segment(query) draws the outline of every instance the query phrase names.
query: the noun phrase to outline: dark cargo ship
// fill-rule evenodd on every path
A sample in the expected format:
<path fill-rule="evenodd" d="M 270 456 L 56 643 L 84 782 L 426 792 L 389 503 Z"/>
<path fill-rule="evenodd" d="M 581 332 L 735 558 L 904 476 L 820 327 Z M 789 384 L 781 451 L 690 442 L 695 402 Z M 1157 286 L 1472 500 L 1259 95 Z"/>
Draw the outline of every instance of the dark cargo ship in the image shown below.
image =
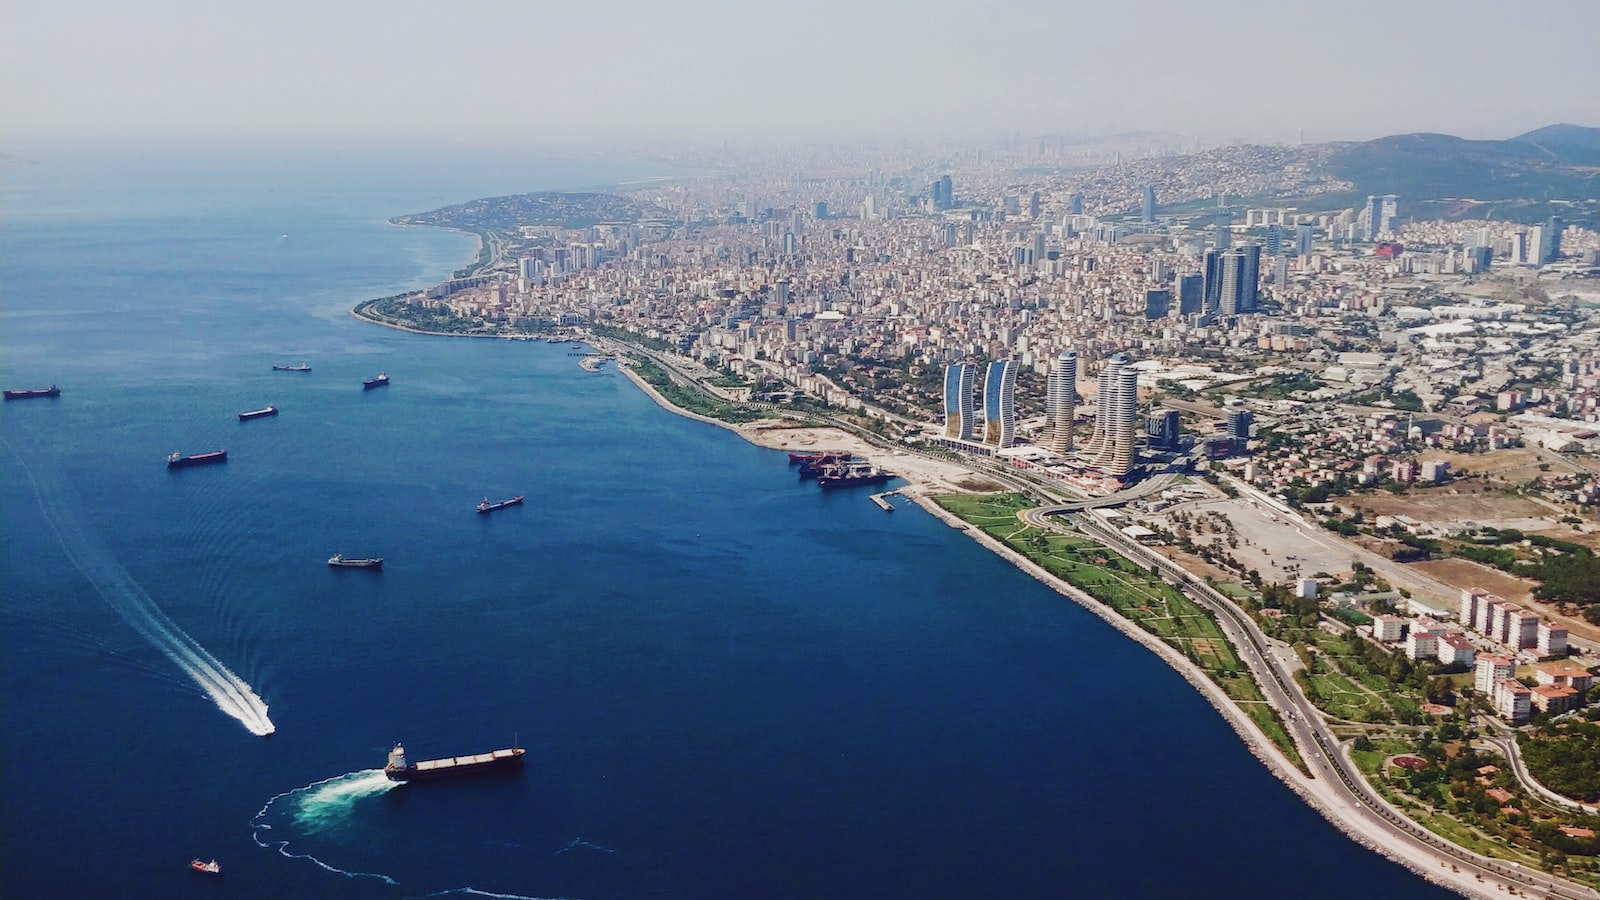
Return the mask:
<path fill-rule="evenodd" d="M 799 465 L 799 474 L 801 479 L 814 478 L 827 473 L 830 468 L 846 465 L 855 461 L 854 455 L 847 453 L 827 453 L 818 455 L 813 458 L 801 461 Z"/>
<path fill-rule="evenodd" d="M 402 745 L 397 743 L 391 751 L 384 771 L 387 778 L 396 781 L 430 780 L 488 773 L 516 769 L 522 765 L 525 750 L 517 747 L 496 750 L 472 755 L 429 760 L 411 764 L 407 763 Z"/>
<path fill-rule="evenodd" d="M 389 382 L 389 378 L 386 373 L 381 372 L 374 378 L 364 380 L 363 385 L 364 390 L 370 390 L 379 387 L 387 386 Z"/>
<path fill-rule="evenodd" d="M 337 553 L 329 558 L 328 563 L 329 567 L 360 568 L 381 568 L 383 564 L 383 558 L 344 558 L 341 553 Z"/>
<path fill-rule="evenodd" d="M 56 397 L 60 396 L 60 389 L 53 384 L 46 388 L 40 389 L 3 390 L 3 396 L 5 400 L 51 397 Z"/>
<path fill-rule="evenodd" d="M 524 500 L 524 495 L 517 495 L 513 497 L 502 501 L 492 503 L 486 497 L 476 508 L 478 513 L 483 514 L 491 512 L 508 507 L 522 504 Z"/>
<path fill-rule="evenodd" d="M 167 457 L 167 464 L 169 469 L 173 469 L 227 462 L 227 452 L 224 448 L 213 452 L 184 456 L 179 452 L 174 452 Z"/>
<path fill-rule="evenodd" d="M 820 474 L 817 480 L 820 488 L 827 489 L 883 484 L 894 476 L 875 467 L 864 464 L 837 467 Z"/>
<path fill-rule="evenodd" d="M 239 413 L 238 417 L 240 421 L 244 421 L 266 417 L 276 416 L 280 410 L 274 405 L 270 405 L 261 409 Z"/>

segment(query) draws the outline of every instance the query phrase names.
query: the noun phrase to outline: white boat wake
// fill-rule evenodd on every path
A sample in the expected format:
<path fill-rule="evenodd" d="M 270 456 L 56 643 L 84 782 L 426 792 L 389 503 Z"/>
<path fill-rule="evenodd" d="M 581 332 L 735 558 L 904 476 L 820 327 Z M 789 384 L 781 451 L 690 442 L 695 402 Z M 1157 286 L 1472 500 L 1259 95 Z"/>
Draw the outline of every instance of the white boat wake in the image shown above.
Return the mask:
<path fill-rule="evenodd" d="M 284 792 L 270 798 L 251 821 L 252 838 L 263 849 L 275 849 L 286 858 L 308 860 L 326 871 L 352 878 L 374 878 L 394 886 L 399 883 L 385 874 L 360 872 L 338 868 L 308 853 L 296 853 L 289 850 L 289 840 L 266 840 L 267 835 L 274 828 L 266 820 L 274 805 L 283 800 L 289 800 L 293 805 L 291 816 L 294 824 L 312 833 L 340 825 L 349 817 L 356 802 L 363 798 L 387 792 L 401 783 L 388 780 L 381 768 L 348 773 Z"/>
<path fill-rule="evenodd" d="M 240 721 L 253 735 L 270 736 L 276 729 L 267 714 L 268 706 L 249 685 L 215 658 L 167 616 L 119 563 L 106 543 L 78 521 L 71 504 L 62 501 L 55 486 L 40 480 L 19 454 L 12 454 L 22 465 L 33 488 L 39 507 L 69 560 L 114 611 L 187 674 L 222 711 Z"/>

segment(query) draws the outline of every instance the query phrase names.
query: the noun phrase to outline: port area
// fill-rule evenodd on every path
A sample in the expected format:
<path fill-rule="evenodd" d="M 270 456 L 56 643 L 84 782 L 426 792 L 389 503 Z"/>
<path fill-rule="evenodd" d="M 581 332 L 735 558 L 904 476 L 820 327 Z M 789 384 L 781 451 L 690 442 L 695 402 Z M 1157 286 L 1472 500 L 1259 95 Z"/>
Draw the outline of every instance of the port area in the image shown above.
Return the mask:
<path fill-rule="evenodd" d="M 889 502 L 888 498 L 892 496 L 897 496 L 900 494 L 899 490 L 895 490 L 871 495 L 870 499 L 874 503 L 887 512 L 893 512 L 895 509 L 894 505 Z"/>
<path fill-rule="evenodd" d="M 587 371 L 594 372 L 598 371 L 603 363 L 615 360 L 616 356 L 609 354 L 586 354 L 579 362 L 579 366 Z"/>

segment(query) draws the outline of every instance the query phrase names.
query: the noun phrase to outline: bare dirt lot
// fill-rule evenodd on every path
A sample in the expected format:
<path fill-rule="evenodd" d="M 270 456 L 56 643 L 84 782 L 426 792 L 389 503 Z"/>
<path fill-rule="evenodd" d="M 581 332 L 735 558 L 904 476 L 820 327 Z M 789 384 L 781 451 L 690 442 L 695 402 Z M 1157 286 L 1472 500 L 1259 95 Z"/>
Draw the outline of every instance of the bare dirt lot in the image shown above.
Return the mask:
<path fill-rule="evenodd" d="M 1447 558 L 1414 563 L 1410 567 L 1420 570 L 1449 585 L 1463 589 L 1480 588 L 1515 602 L 1522 603 L 1531 599 L 1531 589 L 1536 586 L 1534 582 L 1519 578 L 1467 559 Z"/>
<path fill-rule="evenodd" d="M 1504 494 L 1497 491 L 1481 492 L 1481 483 L 1473 482 L 1461 487 L 1443 486 L 1399 494 L 1377 493 L 1354 496 L 1341 503 L 1374 515 L 1405 515 L 1423 521 L 1443 524 L 1468 522 L 1495 527 L 1534 530 L 1552 527 L 1557 523 L 1548 508 L 1528 498 Z"/>

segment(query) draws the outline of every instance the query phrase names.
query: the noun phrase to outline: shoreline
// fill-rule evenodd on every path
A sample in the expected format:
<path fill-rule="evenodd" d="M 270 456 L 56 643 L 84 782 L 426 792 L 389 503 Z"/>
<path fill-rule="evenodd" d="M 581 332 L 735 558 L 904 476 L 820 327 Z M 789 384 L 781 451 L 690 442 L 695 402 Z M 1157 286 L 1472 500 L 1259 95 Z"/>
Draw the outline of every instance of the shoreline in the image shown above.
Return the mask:
<path fill-rule="evenodd" d="M 1094 597 L 1052 575 L 1039 566 L 938 505 L 929 494 L 930 483 L 900 475 L 908 484 L 900 494 L 950 527 L 959 530 L 1002 559 L 1083 608 L 1147 650 L 1169 666 L 1205 699 L 1269 773 L 1349 840 L 1429 882 L 1468 897 L 1485 898 L 1493 896 L 1485 884 L 1477 885 L 1447 877 L 1346 818 L 1337 805 L 1315 794 L 1315 777 L 1304 776 L 1222 689 L 1179 652 L 1143 630 Z M 628 366 L 618 364 L 624 375 L 662 408 L 683 417 L 715 425 L 734 432 L 756 446 L 767 447 L 746 428 L 684 410 L 673 405 Z"/>
<path fill-rule="evenodd" d="M 1320 794 L 1318 777 L 1303 774 L 1220 687 L 1184 655 L 1141 629 L 1093 596 L 1057 578 L 1017 552 L 939 506 L 931 497 L 933 492 L 986 493 L 955 485 L 948 478 L 932 477 L 925 473 L 896 475 L 907 483 L 899 492 L 943 523 L 964 533 L 1001 558 L 1089 612 L 1151 652 L 1187 682 L 1211 705 L 1270 774 L 1349 840 L 1429 882 L 1466 897 L 1487 898 L 1494 896 L 1487 881 L 1474 882 L 1466 871 L 1442 872 L 1425 863 L 1434 861 L 1426 852 L 1388 840 L 1388 835 L 1372 831 L 1356 818 L 1359 812 L 1337 799 Z M 785 449 L 783 442 L 761 440 L 763 429 L 723 421 L 675 406 L 628 365 L 620 351 L 627 348 L 626 343 L 592 336 L 576 339 L 605 352 L 618 353 L 618 370 L 657 405 L 670 413 L 732 431 L 751 444 L 766 449 Z M 877 462 L 889 454 L 831 426 L 807 426 L 797 424 L 779 430 L 836 433 L 843 440 L 865 445 L 861 454 Z M 381 322 L 351 312 L 357 319 L 414 333 L 446 337 L 482 337 L 513 339 L 518 336 L 481 335 L 429 332 Z M 1379 795 L 1379 803 L 1410 819 Z M 940 464 L 956 470 L 955 464 Z"/>

